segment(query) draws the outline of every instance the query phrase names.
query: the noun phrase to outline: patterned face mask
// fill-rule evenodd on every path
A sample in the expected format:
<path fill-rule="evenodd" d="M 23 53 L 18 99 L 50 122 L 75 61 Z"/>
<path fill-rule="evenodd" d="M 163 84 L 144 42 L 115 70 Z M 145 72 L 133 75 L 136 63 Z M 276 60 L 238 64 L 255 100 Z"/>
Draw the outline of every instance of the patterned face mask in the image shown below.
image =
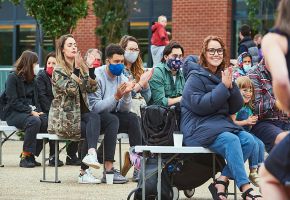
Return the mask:
<path fill-rule="evenodd" d="M 171 69 L 175 71 L 179 71 L 183 63 L 180 59 L 173 59 L 171 58 L 167 60 L 167 66 Z"/>

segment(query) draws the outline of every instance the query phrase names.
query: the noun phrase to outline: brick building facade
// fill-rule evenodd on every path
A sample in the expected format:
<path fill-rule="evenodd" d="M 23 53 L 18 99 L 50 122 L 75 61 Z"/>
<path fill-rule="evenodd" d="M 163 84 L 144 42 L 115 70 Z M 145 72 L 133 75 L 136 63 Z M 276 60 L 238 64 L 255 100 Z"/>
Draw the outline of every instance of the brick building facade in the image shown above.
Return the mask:
<path fill-rule="evenodd" d="M 226 44 L 229 54 L 231 45 L 232 15 L 232 0 L 205 0 L 201 2 L 200 0 L 172 0 L 172 39 L 180 42 L 185 49 L 186 55 L 193 54 L 199 54 L 201 49 L 202 42 L 205 37 L 209 35 L 217 35 L 221 37 Z M 99 21 L 94 15 L 92 7 L 92 0 L 88 0 L 90 6 L 88 14 L 86 18 L 79 21 L 76 29 L 73 33 L 78 43 L 79 49 L 84 53 L 88 48 L 99 48 L 100 42 L 95 33 L 95 29 Z"/>

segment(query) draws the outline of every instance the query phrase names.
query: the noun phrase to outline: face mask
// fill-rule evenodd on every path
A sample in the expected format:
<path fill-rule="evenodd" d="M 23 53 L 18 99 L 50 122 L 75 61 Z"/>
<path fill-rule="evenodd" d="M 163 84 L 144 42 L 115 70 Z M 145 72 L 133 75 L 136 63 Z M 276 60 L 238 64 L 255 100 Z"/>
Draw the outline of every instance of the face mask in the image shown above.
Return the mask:
<path fill-rule="evenodd" d="M 182 63 L 183 64 L 181 60 L 179 59 L 168 59 L 167 64 L 167 66 L 171 69 L 175 71 L 178 71 L 181 67 Z"/>
<path fill-rule="evenodd" d="M 54 69 L 53 67 L 47 67 L 46 70 L 47 74 L 51 77 Z"/>
<path fill-rule="evenodd" d="M 39 68 L 39 64 L 36 64 L 33 69 L 34 73 L 34 75 L 37 75 L 40 69 Z"/>
<path fill-rule="evenodd" d="M 125 51 L 125 52 L 124 56 L 126 60 L 130 63 L 134 63 L 137 59 L 139 54 L 138 52 L 133 52 Z"/>
<path fill-rule="evenodd" d="M 120 76 L 124 68 L 124 64 L 120 64 L 122 63 L 118 64 L 111 64 L 109 65 L 109 69 L 112 74 L 116 76 Z"/>
<path fill-rule="evenodd" d="M 97 68 L 101 66 L 101 62 L 99 60 L 95 60 L 92 64 L 94 68 Z"/>
<path fill-rule="evenodd" d="M 251 69 L 251 65 L 250 64 L 248 65 L 243 65 L 243 68 L 245 72 L 247 72 Z"/>
<path fill-rule="evenodd" d="M 257 46 L 259 50 L 261 48 L 261 44 L 259 44 Z"/>

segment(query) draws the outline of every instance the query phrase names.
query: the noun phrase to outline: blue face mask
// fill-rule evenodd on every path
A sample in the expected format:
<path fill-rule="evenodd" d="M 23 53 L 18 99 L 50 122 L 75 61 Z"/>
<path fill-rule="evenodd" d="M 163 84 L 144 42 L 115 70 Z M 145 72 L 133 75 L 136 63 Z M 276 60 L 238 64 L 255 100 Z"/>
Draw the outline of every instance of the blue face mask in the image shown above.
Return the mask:
<path fill-rule="evenodd" d="M 251 68 L 252 67 L 251 64 L 249 65 L 244 64 L 243 67 L 244 71 L 247 73 Z"/>
<path fill-rule="evenodd" d="M 178 71 L 181 67 L 183 63 L 180 59 L 170 59 L 172 58 L 168 59 L 167 64 L 167 66 L 171 69 L 175 71 Z"/>
<path fill-rule="evenodd" d="M 116 76 L 120 76 L 123 71 L 124 67 L 124 64 L 118 63 L 120 64 L 111 64 L 109 65 L 109 69 L 112 74 Z"/>

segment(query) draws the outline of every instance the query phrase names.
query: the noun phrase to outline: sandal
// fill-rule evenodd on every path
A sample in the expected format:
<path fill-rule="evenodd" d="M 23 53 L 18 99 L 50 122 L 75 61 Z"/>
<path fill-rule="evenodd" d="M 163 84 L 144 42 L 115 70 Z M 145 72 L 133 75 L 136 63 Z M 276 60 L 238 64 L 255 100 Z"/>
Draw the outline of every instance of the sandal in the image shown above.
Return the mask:
<path fill-rule="evenodd" d="M 259 195 L 253 195 L 249 193 L 255 190 L 252 189 L 254 188 L 249 188 L 249 189 L 242 193 L 241 198 L 242 196 L 243 200 L 246 200 L 246 197 L 250 197 L 252 200 L 256 200 L 256 198 L 261 197 L 263 196 Z"/>
<path fill-rule="evenodd" d="M 214 183 L 211 183 L 208 188 L 211 193 L 214 200 L 220 200 L 219 196 L 223 196 L 227 198 L 228 189 L 229 183 L 229 181 L 226 181 L 228 182 L 218 180 L 214 180 Z M 225 186 L 225 191 L 223 192 L 217 192 L 217 188 L 215 187 L 217 184 L 221 184 Z"/>

